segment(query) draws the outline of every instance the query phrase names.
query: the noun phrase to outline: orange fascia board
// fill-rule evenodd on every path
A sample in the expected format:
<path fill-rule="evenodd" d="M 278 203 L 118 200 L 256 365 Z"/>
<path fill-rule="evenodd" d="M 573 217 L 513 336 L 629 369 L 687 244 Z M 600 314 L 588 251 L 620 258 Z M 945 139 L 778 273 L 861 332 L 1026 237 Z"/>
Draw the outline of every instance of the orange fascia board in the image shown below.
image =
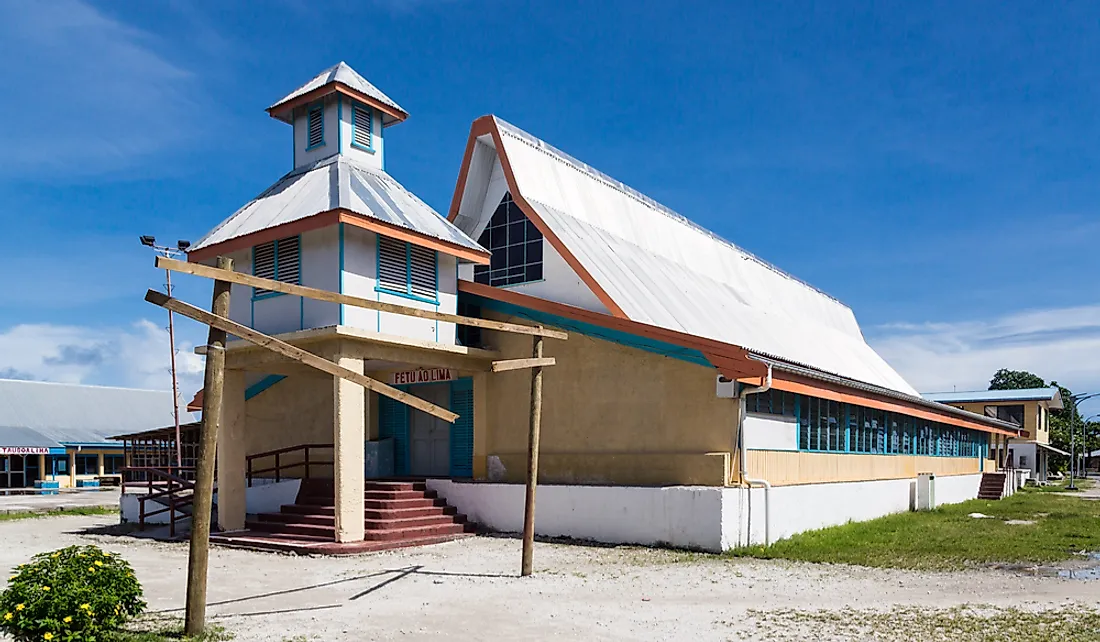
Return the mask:
<path fill-rule="evenodd" d="M 978 431 L 1017 437 L 1017 433 L 1008 431 L 973 420 L 948 414 L 941 414 L 920 405 L 830 383 L 781 371 L 774 370 L 772 388 L 790 392 L 892 412 Z"/>
<path fill-rule="evenodd" d="M 383 103 L 342 83 L 334 81 L 326 84 L 289 101 L 267 109 L 271 117 L 286 121 L 286 114 L 293 111 L 297 107 L 311 103 L 334 91 L 350 97 L 358 102 L 366 104 L 393 117 L 399 122 L 407 120 L 408 114 Z"/>
<path fill-rule="evenodd" d="M 745 350 L 740 347 L 631 320 L 572 306 L 474 282 L 458 280 L 459 292 L 495 300 L 586 323 L 699 351 L 727 377 L 760 377 L 766 375 L 766 367 L 763 363 L 749 359 Z"/>
<path fill-rule="evenodd" d="M 343 209 L 335 209 L 235 238 L 190 252 L 188 256 L 188 262 L 198 262 L 271 241 L 298 235 L 304 232 L 342 223 L 376 232 L 383 235 L 483 265 L 489 264 L 491 256 L 488 251 L 477 251 L 452 243 L 431 237 L 397 226 L 386 223 Z"/>
<path fill-rule="evenodd" d="M 453 222 L 457 216 L 469 173 L 469 169 L 477 139 L 481 136 L 491 133 L 502 166 L 512 199 L 520 208 L 601 302 L 616 317 L 627 319 L 625 313 L 541 218 L 525 199 L 518 187 L 495 120 L 490 114 L 476 119 L 473 123 L 448 216 L 448 220 Z"/>

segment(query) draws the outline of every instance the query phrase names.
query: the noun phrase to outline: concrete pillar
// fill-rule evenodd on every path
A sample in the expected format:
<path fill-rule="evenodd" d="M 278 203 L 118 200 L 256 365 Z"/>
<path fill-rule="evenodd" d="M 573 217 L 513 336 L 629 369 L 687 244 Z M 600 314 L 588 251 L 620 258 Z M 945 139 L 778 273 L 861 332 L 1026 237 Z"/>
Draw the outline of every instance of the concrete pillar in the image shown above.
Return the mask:
<path fill-rule="evenodd" d="M 334 376 L 334 465 L 336 542 L 355 542 L 364 540 L 364 492 L 367 395 L 364 387 Z M 364 365 L 363 360 L 338 355 L 334 361 L 343 367 L 359 373 L 363 372 Z"/>
<path fill-rule="evenodd" d="M 473 422 L 473 478 L 479 480 L 486 480 L 488 476 L 487 466 L 488 444 L 488 373 L 478 372 L 473 375 L 473 409 L 474 413 Z"/>
<path fill-rule="evenodd" d="M 75 463 L 76 459 L 76 455 L 75 451 L 70 451 L 68 454 L 69 482 L 69 488 L 76 488 L 76 468 Z"/>
<path fill-rule="evenodd" d="M 46 479 L 47 472 L 46 467 L 46 455 L 38 455 L 38 478 L 35 480 L 37 481 Z"/>
<path fill-rule="evenodd" d="M 226 370 L 224 378 L 222 418 L 218 434 L 217 461 L 217 519 L 219 527 L 226 531 L 245 529 L 246 507 L 246 468 L 245 463 L 246 451 L 245 372 L 241 370 Z"/>
<path fill-rule="evenodd" d="M 104 454 L 101 452 L 97 454 L 97 476 L 104 476 Z"/>

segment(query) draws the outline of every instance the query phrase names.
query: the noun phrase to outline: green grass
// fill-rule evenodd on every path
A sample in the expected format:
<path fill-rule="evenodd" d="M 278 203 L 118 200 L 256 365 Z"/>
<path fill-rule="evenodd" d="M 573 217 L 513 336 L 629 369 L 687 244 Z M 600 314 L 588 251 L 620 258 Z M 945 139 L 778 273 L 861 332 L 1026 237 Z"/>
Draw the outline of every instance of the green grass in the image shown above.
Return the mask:
<path fill-rule="evenodd" d="M 926 606 L 895 606 L 887 611 L 861 610 L 846 608 L 839 611 L 805 611 L 781 609 L 764 612 L 752 610 L 748 614 L 756 626 L 750 637 L 780 642 L 810 640 L 873 640 L 877 642 L 995 642 L 1083 642 L 1100 640 L 1100 611 L 1076 603 L 1044 610 L 996 607 L 985 605 L 969 605 L 939 610 Z"/>
<path fill-rule="evenodd" d="M 162 620 L 139 621 L 130 625 L 126 630 L 118 632 L 109 637 L 107 642 L 224 642 L 233 639 L 233 635 L 225 631 L 223 627 L 216 625 L 208 625 L 205 631 L 198 636 L 188 637 L 183 634 L 183 624 L 178 622 L 166 623 Z"/>
<path fill-rule="evenodd" d="M 1028 489 L 1040 492 L 1050 493 L 1067 492 L 1079 492 L 1092 486 L 1093 482 L 1090 480 L 1075 479 L 1075 488 L 1072 489 L 1068 488 L 1068 478 L 1060 482 L 1046 486 L 1035 487 Z"/>
<path fill-rule="evenodd" d="M 89 507 L 75 507 L 45 511 L 23 511 L 4 513 L 0 513 L 0 521 L 10 521 L 26 519 L 62 516 L 83 515 L 117 515 L 119 510 L 117 507 L 105 506 L 91 506 Z"/>
<path fill-rule="evenodd" d="M 1100 551 L 1100 501 L 1086 501 L 1070 495 L 1060 495 L 1028 489 L 1000 501 L 973 500 L 939 508 L 934 511 L 902 513 L 873 520 L 805 532 L 766 547 L 755 546 L 731 550 L 726 555 L 736 557 L 750 557 L 926 570 L 954 570 L 981 566 L 1061 562 L 1083 552 Z M 1008 525 L 1005 520 L 1027 520 L 1036 522 L 1031 525 Z M 979 519 L 967 517 L 971 513 L 983 513 L 991 518 Z"/>

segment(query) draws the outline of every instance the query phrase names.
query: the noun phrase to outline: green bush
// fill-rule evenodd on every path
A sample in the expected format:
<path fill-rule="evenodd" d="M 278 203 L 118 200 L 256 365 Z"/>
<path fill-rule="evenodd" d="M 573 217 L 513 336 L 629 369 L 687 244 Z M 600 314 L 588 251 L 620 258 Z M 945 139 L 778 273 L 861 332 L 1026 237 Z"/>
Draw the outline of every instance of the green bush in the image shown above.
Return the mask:
<path fill-rule="evenodd" d="M 145 608 L 141 587 L 128 563 L 119 557 L 93 546 L 72 546 L 52 552 L 36 555 L 30 563 L 19 566 L 0 598 L 0 630 L 18 641 L 87 642 L 101 641 L 130 617 L 140 614 Z"/>

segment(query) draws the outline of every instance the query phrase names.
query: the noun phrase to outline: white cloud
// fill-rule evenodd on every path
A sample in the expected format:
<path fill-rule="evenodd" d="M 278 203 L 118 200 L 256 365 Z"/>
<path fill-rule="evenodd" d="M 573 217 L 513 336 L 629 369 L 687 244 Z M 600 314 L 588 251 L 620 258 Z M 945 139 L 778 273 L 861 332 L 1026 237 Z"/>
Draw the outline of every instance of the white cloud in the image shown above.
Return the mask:
<path fill-rule="evenodd" d="M 987 320 L 975 320 L 952 323 L 891 324 L 869 329 L 868 339 L 875 349 L 920 391 L 981 390 L 986 388 L 993 373 L 1000 368 L 1031 371 L 1047 380 L 1055 380 L 1076 392 L 1100 392 L 1100 304 L 1077 307 L 1022 311 Z"/>
<path fill-rule="evenodd" d="M 169 341 L 164 327 L 143 318 L 126 328 L 96 328 L 67 325 L 41 324 L 19 324 L 0 332 L 0 377 L 109 385 L 165 390 L 171 388 Z M 202 385 L 204 360 L 193 352 L 194 344 L 177 336 L 177 369 L 180 381 L 180 395 L 186 403 Z"/>
<path fill-rule="evenodd" d="M 6 101 L 0 107 L 0 119 L 19 125 L 0 128 L 0 144 L 5 150 L 0 167 L 8 172 L 29 173 L 46 168 L 87 175 L 129 167 L 141 161 L 143 157 L 170 146 L 185 144 L 192 138 L 201 113 L 196 101 L 201 94 L 192 73 L 166 59 L 157 49 L 158 41 L 150 34 L 123 23 L 80 0 L 59 0 L 52 2 L 0 2 L 0 40 L 5 43 L 5 55 L 0 57 L 0 77 L 4 81 Z"/>

